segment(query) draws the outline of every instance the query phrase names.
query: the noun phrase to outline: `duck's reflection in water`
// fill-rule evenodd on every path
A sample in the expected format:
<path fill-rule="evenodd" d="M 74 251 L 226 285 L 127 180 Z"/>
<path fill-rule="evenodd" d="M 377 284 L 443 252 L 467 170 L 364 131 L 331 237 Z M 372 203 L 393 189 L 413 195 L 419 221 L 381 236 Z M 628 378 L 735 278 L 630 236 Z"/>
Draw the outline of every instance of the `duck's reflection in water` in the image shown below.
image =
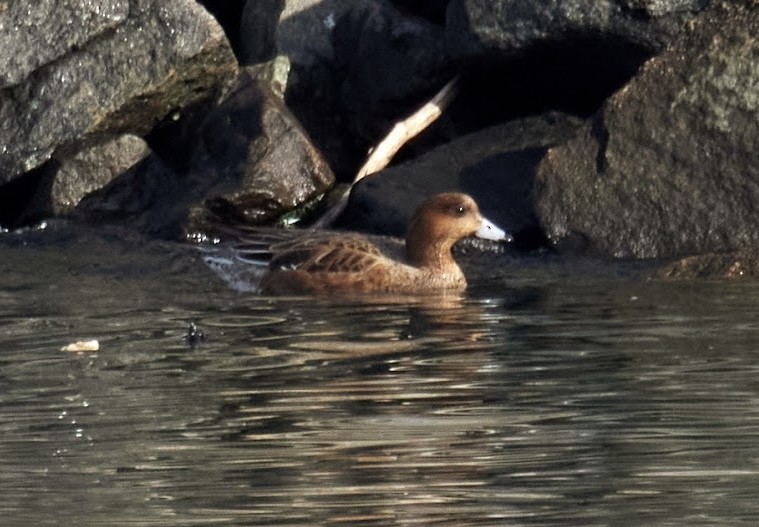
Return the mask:
<path fill-rule="evenodd" d="M 239 372 L 234 388 L 221 394 L 227 424 L 237 430 L 230 438 L 250 447 L 251 497 L 287 514 L 304 514 L 316 522 L 360 524 L 391 521 L 482 523 L 496 512 L 481 505 L 477 491 L 486 485 L 491 463 L 501 445 L 486 438 L 493 433 L 493 422 L 469 416 L 472 408 L 483 409 L 482 376 L 493 367 L 486 318 L 494 316 L 487 304 L 460 296 L 413 297 L 341 299 L 337 316 L 329 321 L 314 319 L 313 300 L 305 300 L 310 309 L 301 309 L 304 300 L 272 299 L 279 309 L 286 310 L 294 334 L 272 340 L 271 335 L 262 336 L 269 353 L 278 353 L 289 366 L 278 370 Z"/>

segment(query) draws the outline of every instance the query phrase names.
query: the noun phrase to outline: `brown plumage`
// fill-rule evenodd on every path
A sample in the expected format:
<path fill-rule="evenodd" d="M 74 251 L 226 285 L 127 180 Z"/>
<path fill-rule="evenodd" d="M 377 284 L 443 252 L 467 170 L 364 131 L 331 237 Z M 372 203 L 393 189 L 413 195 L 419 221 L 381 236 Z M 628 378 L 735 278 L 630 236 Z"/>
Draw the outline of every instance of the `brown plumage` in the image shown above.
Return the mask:
<path fill-rule="evenodd" d="M 509 238 L 504 232 L 482 217 L 472 197 L 459 193 L 445 193 L 434 196 L 421 204 L 409 223 L 404 252 L 402 244 L 381 248 L 360 235 L 309 231 L 308 236 L 289 241 L 268 243 L 267 247 L 271 257 L 268 270 L 260 283 L 263 294 L 314 294 L 399 293 L 406 294 L 460 292 L 466 288 L 465 276 L 451 255 L 451 248 L 458 240 L 472 235 L 495 240 L 503 240 Z"/>

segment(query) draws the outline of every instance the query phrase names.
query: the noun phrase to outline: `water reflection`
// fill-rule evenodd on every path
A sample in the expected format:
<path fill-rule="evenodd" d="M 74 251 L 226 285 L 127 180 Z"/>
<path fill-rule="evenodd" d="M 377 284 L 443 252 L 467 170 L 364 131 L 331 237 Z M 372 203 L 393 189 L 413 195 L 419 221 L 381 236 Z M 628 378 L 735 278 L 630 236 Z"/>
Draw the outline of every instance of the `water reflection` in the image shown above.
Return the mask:
<path fill-rule="evenodd" d="M 469 294 L 448 304 L 438 299 L 374 302 L 268 298 L 232 292 L 185 255 L 158 248 L 141 257 L 88 241 L 89 258 L 77 246 L 6 248 L 0 271 L 4 279 L 0 300 L 0 514 L 4 524 L 200 525 L 740 525 L 753 524 L 759 514 L 759 388 L 755 355 L 759 328 L 752 305 L 759 288 L 752 284 L 661 284 L 626 278 L 567 276 L 549 269 L 478 272 Z M 99 339 L 98 353 L 61 353 L 61 346 L 81 338 Z M 193 347 L 182 341 L 191 320 L 204 330 L 204 342 Z M 32 260 L 41 270 L 34 276 L 24 270 Z"/>

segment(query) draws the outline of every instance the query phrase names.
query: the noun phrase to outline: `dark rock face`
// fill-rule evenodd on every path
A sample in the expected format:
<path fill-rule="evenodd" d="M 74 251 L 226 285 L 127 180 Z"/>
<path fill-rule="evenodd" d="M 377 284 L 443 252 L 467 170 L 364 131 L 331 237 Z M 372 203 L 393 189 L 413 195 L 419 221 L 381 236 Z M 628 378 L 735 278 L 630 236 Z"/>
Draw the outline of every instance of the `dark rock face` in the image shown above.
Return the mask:
<path fill-rule="evenodd" d="M 577 234 L 601 252 L 618 257 L 674 257 L 688 254 L 726 251 L 759 242 L 759 151 L 756 132 L 759 121 L 759 47 L 755 41 L 759 30 L 759 5 L 751 1 L 721 5 L 694 20 L 668 51 L 646 63 L 637 77 L 609 100 L 577 139 L 551 150 L 541 164 L 536 195 L 540 219 L 551 239 L 558 241 Z"/>
<path fill-rule="evenodd" d="M 197 173 L 192 177 L 197 180 L 199 176 L 212 183 L 204 192 L 203 205 L 192 208 L 188 231 L 203 230 L 217 222 L 226 223 L 260 223 L 272 220 L 322 193 L 334 183 L 334 176 L 319 151 L 314 148 L 305 132 L 280 99 L 263 83 L 243 74 L 236 90 L 210 118 L 204 127 L 201 147 L 195 164 Z"/>
<path fill-rule="evenodd" d="M 27 3 L 17 1 L 0 10 L 0 45 L 8 63 L 0 66 L 0 145 L 0 184 L 43 164 L 55 154 L 60 157 L 101 135 L 125 132 L 144 133 L 151 129 L 157 120 L 203 99 L 217 96 L 235 74 L 236 62 L 222 31 L 210 15 L 192 0 L 181 0 L 168 3 L 157 0 L 60 1 L 44 0 L 29 10 Z"/>
<path fill-rule="evenodd" d="M 594 39 L 620 40 L 652 50 L 662 49 L 680 30 L 685 22 L 710 4 L 712 0 L 584 0 L 578 1 L 552 0 L 536 2 L 532 0 L 451 0 L 448 10 L 448 27 L 447 32 L 449 47 L 453 56 L 462 58 L 480 56 L 485 48 L 505 54 L 513 54 L 527 48 L 547 42 L 555 42 L 589 38 Z"/>
<path fill-rule="evenodd" d="M 710 0 L 663 0 L 659 1 L 617 0 L 536 1 L 528 0 L 452 0 L 449 4 L 446 28 L 447 51 L 453 64 L 466 72 L 473 87 L 461 95 L 467 102 L 465 117 L 492 124 L 551 110 L 586 116 L 595 113 L 604 101 L 633 77 L 643 62 L 662 49 L 696 13 L 709 4 Z"/>
<path fill-rule="evenodd" d="M 392 0 L 392 3 L 402 11 L 409 13 L 441 26 L 445 25 L 446 11 L 448 2 L 437 0 Z"/>
<path fill-rule="evenodd" d="M 244 6 L 239 27 L 239 54 L 241 64 L 249 65 L 270 60 L 277 54 L 277 28 L 280 15 L 285 3 L 285 0 L 248 0 Z"/>
<path fill-rule="evenodd" d="M 581 125 L 581 120 L 560 114 L 548 114 L 489 128 L 457 139 L 409 162 L 389 168 L 366 178 L 353 189 L 348 206 L 341 220 L 342 224 L 372 232 L 402 236 L 412 213 L 425 198 L 439 192 L 462 191 L 471 194 L 478 203 L 484 215 L 528 245 L 535 242 L 524 238 L 535 235 L 538 225 L 530 199 L 535 169 L 548 146 L 563 142 L 572 136 Z"/>
<path fill-rule="evenodd" d="M 338 22 L 334 32 L 337 68 L 345 73 L 340 82 L 341 108 L 349 131 L 371 143 L 386 133 L 395 120 L 408 114 L 419 106 L 418 95 L 438 89 L 449 79 L 448 61 L 442 44 L 443 34 L 438 27 L 416 19 L 404 17 L 396 10 L 374 4 L 355 8 Z"/>

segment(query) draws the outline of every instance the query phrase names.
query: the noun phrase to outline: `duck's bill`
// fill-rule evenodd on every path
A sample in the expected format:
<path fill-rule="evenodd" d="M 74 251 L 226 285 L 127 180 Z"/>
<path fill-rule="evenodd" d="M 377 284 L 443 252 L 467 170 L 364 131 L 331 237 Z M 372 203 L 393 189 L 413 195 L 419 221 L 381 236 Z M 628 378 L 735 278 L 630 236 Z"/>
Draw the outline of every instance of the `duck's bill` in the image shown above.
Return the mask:
<path fill-rule="evenodd" d="M 504 241 L 509 242 L 513 241 L 513 237 L 485 218 L 482 219 L 480 226 L 475 235 L 480 238 L 497 241 Z"/>

